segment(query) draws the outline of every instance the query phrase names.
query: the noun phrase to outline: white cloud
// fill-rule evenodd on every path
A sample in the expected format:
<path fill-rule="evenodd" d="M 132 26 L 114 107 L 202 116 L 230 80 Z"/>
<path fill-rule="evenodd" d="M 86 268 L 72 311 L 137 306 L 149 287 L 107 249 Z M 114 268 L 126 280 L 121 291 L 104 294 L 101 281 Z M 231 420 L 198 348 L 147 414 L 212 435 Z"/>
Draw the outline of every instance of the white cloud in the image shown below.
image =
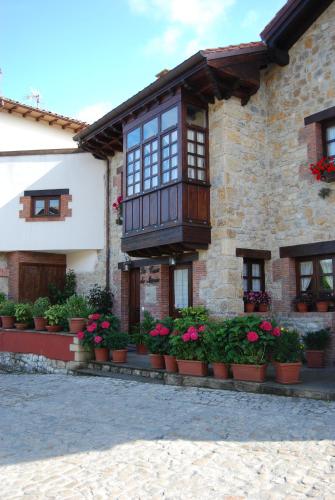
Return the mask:
<path fill-rule="evenodd" d="M 211 31 L 215 23 L 222 20 L 226 15 L 228 9 L 234 4 L 236 0 L 128 0 L 130 7 L 135 14 L 145 15 L 156 21 L 165 21 L 167 26 L 161 35 L 153 38 L 147 43 L 145 48 L 146 52 L 163 52 L 169 54 L 177 52 L 182 47 L 185 55 L 189 55 L 204 47 L 202 45 L 206 45 L 206 40 L 211 35 Z M 188 40 L 183 40 L 187 36 Z"/>
<path fill-rule="evenodd" d="M 94 104 L 86 106 L 79 111 L 76 116 L 77 119 L 86 122 L 90 124 L 94 122 L 100 118 L 112 109 L 113 105 L 109 102 L 99 102 Z"/>
<path fill-rule="evenodd" d="M 244 18 L 242 19 L 241 26 L 244 28 L 249 28 L 253 26 L 259 19 L 259 14 L 254 10 L 249 10 L 246 14 Z"/>

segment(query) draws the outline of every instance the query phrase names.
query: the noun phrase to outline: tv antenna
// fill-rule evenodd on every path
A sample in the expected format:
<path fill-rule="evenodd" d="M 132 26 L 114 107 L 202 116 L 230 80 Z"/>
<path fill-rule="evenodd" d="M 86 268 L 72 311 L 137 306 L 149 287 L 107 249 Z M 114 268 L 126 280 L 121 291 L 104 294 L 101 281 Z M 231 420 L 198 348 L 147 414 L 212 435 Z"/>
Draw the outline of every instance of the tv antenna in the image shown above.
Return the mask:
<path fill-rule="evenodd" d="M 31 100 L 35 102 L 35 107 L 37 107 L 38 109 L 41 99 L 41 94 L 39 90 L 35 89 L 31 89 L 31 93 L 26 96 L 26 99 Z"/>

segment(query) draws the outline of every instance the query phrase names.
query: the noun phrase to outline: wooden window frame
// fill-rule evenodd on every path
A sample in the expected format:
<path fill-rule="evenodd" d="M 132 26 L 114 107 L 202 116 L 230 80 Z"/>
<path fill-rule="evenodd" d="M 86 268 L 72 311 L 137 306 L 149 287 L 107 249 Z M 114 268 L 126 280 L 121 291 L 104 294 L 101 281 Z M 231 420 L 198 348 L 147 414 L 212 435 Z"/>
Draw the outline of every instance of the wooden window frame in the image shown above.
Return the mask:
<path fill-rule="evenodd" d="M 335 254 L 331 254 L 327 255 L 323 255 L 300 257 L 302 258 L 297 257 L 295 260 L 296 268 L 296 284 L 297 294 L 299 295 L 304 293 L 309 294 L 316 300 L 320 295 L 328 293 L 333 295 L 335 290 Z M 332 273 L 323 274 L 319 273 L 320 266 L 319 261 L 329 259 L 333 260 L 332 261 L 333 271 L 332 275 L 333 277 L 333 290 L 330 292 L 321 289 L 320 284 L 321 280 L 321 276 L 328 275 Z M 300 262 L 308 262 L 311 261 L 313 265 L 312 280 L 312 284 L 311 291 L 301 291 L 300 281 L 302 277 L 311 275 L 301 275 L 300 270 Z"/>
<path fill-rule="evenodd" d="M 52 217 L 57 218 L 61 217 L 61 196 L 59 195 L 52 195 L 50 196 L 33 196 L 32 198 L 31 209 L 31 217 L 34 218 Z M 58 200 L 59 204 L 59 212 L 58 214 L 54 214 L 49 212 L 50 208 L 50 201 L 53 200 Z M 36 202 L 39 201 L 44 201 L 45 203 L 45 214 L 36 214 L 35 212 Z"/>
<path fill-rule="evenodd" d="M 170 274 L 169 279 L 169 310 L 170 316 L 175 317 L 179 317 L 178 310 L 174 306 L 175 301 L 174 292 L 174 271 L 177 270 L 188 269 L 188 307 L 192 307 L 193 303 L 193 268 L 192 263 L 186 263 L 184 264 L 177 264 L 173 266 L 170 266 L 169 271 Z"/>
<path fill-rule="evenodd" d="M 322 122 L 322 138 L 323 150 L 324 156 L 330 158 L 335 159 L 335 154 L 331 156 L 328 155 L 328 144 L 333 143 L 335 143 L 335 139 L 331 140 L 332 141 L 327 141 L 326 133 L 328 128 L 335 126 L 335 118 L 333 118 L 333 119 Z"/>
<path fill-rule="evenodd" d="M 243 258 L 243 264 L 247 264 L 247 274 L 245 275 L 243 269 L 243 284 L 245 279 L 247 279 L 248 284 L 248 288 L 245 292 L 253 291 L 252 288 L 252 280 L 254 279 L 258 279 L 260 278 L 260 282 L 261 287 L 259 291 L 261 292 L 265 292 L 265 263 L 264 259 L 246 258 L 247 257 Z M 252 264 L 256 264 L 260 265 L 260 276 L 253 276 L 252 273 Z"/>

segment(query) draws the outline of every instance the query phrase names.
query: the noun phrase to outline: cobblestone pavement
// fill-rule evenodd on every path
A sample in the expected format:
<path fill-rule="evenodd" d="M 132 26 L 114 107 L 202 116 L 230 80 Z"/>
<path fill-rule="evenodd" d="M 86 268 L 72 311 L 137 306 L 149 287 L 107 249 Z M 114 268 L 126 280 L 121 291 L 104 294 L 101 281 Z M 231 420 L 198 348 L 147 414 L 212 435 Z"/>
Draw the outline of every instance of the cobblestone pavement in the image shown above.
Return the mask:
<path fill-rule="evenodd" d="M 261 395 L 155 385 L 104 378 L 45 375 L 0 374 L 0 499 L 6 499 L 141 499 L 227 499 L 232 497 L 254 499 L 298 499 L 308 497 L 335 500 L 335 403 Z"/>

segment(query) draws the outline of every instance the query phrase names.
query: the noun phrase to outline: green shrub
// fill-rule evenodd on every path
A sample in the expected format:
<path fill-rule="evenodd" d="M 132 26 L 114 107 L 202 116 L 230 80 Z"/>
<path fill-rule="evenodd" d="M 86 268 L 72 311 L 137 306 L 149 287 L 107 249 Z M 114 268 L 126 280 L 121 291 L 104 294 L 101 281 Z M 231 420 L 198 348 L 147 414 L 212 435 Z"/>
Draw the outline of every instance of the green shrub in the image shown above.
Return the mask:
<path fill-rule="evenodd" d="M 34 303 L 32 309 L 32 313 L 34 318 L 38 318 L 43 317 L 46 311 L 50 306 L 50 301 L 48 297 L 39 297 Z"/>
<path fill-rule="evenodd" d="M 144 311 L 143 321 L 136 325 L 131 333 L 131 337 L 135 344 L 146 344 L 148 337 L 149 332 L 153 330 L 157 322 L 157 321 L 148 311 Z"/>
<path fill-rule="evenodd" d="M 31 304 L 25 303 L 19 303 L 15 305 L 15 317 L 17 322 L 20 323 L 27 323 L 29 324 L 32 320 L 32 308 Z"/>
<path fill-rule="evenodd" d="M 129 336 L 127 333 L 119 332 L 114 332 L 109 335 L 106 340 L 107 346 L 108 347 L 113 350 L 117 350 L 126 349 L 128 345 L 129 341 Z"/>
<path fill-rule="evenodd" d="M 44 316 L 48 323 L 48 325 L 54 326 L 55 325 L 59 325 L 63 326 L 64 322 L 66 318 L 66 310 L 64 306 L 65 305 L 57 304 L 56 305 L 50 306 L 45 313 Z"/>
<path fill-rule="evenodd" d="M 169 341 L 169 337 L 171 333 L 171 326 L 173 326 L 173 320 L 168 317 L 161 322 L 156 323 L 153 329 L 146 335 L 145 344 L 151 354 L 169 354 L 170 346 Z"/>
<path fill-rule="evenodd" d="M 292 363 L 301 361 L 302 355 L 302 351 L 303 347 L 301 341 L 299 333 L 295 330 L 290 330 L 286 328 L 281 328 L 281 336 L 278 338 L 273 350 L 273 359 L 278 362 L 283 363 Z"/>
<path fill-rule="evenodd" d="M 0 316 L 10 316 L 14 317 L 15 315 L 15 303 L 11 300 L 6 300 L 0 303 Z"/>
<path fill-rule="evenodd" d="M 187 331 L 182 334 L 171 335 L 169 339 L 169 351 L 170 355 L 176 356 L 177 359 L 183 360 L 204 361 L 208 361 L 208 355 L 205 340 L 204 333 L 200 331 L 195 327 L 190 326 Z"/>
<path fill-rule="evenodd" d="M 51 282 L 48 287 L 49 291 L 50 300 L 52 304 L 61 304 L 65 303 L 68 298 L 76 294 L 76 276 L 73 270 L 69 269 L 66 274 L 65 279 L 65 284 L 63 289 L 61 289 Z"/>
<path fill-rule="evenodd" d="M 102 314 L 111 314 L 113 305 L 113 295 L 110 289 L 106 287 L 104 288 L 96 284 L 88 292 L 87 300 L 93 311 Z"/>
<path fill-rule="evenodd" d="M 309 332 L 304 335 L 302 339 L 305 345 L 306 350 L 325 350 L 330 340 L 330 328 L 325 328 L 327 329 L 322 329 L 317 331 Z"/>
<path fill-rule="evenodd" d="M 204 333 L 204 339 L 209 363 L 217 362 L 226 363 L 229 361 L 228 347 L 229 343 L 229 336 L 228 334 L 229 330 L 226 323 L 211 323 L 209 326 L 208 324 Z"/>
<path fill-rule="evenodd" d="M 4 302 L 6 299 L 6 295 L 2 292 L 0 292 L 0 304 Z"/>
<path fill-rule="evenodd" d="M 86 300 L 83 296 L 73 295 L 68 298 L 64 305 L 67 317 L 70 318 L 88 318 L 89 314 L 92 312 Z"/>

